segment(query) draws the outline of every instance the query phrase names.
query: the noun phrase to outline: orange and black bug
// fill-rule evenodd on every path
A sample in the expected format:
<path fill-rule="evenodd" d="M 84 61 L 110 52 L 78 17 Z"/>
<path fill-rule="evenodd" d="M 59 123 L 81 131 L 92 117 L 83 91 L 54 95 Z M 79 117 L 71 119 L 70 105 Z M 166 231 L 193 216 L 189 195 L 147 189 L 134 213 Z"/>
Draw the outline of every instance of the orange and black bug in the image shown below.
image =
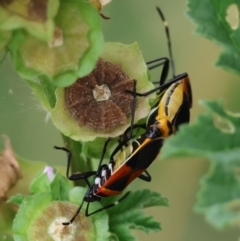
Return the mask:
<path fill-rule="evenodd" d="M 134 95 L 132 120 L 132 124 L 124 134 L 121 142 L 115 149 L 111 155 L 109 164 L 102 164 L 109 140 L 109 138 L 105 143 L 97 171 L 91 171 L 83 173 L 75 173 L 69 175 L 70 164 L 71 160 L 71 152 L 67 149 L 63 147 L 54 147 L 68 153 L 67 178 L 71 180 L 75 180 L 84 179 L 89 187 L 77 211 L 70 221 L 63 224 L 67 225 L 72 223 L 82 208 L 85 201 L 87 204 L 85 215 L 88 216 L 114 206 L 118 203 L 112 203 L 102 208 L 89 213 L 89 207 L 91 202 L 100 201 L 102 197 L 112 196 L 121 194 L 124 189 L 137 177 L 145 181 L 151 181 L 151 177 L 146 170 L 156 158 L 164 142 L 164 139 L 176 131 L 181 123 L 189 122 L 189 110 L 192 104 L 192 96 L 190 84 L 187 73 L 175 76 L 174 66 L 171 49 L 169 31 L 167 25 L 165 25 L 168 41 L 170 60 L 165 57 L 154 60 L 147 63 L 150 69 L 163 65 L 158 87 L 145 93 L 136 93 L 136 88 L 134 88 Z M 138 128 L 134 123 L 134 113 L 136 101 L 136 96 L 146 96 L 159 90 L 162 90 L 158 95 L 146 122 L 145 132 L 138 138 L 130 143 L 129 142 L 132 137 L 133 129 Z M 173 77 L 170 81 L 166 82 L 169 69 L 169 62 L 171 63 L 173 71 Z M 158 7 L 157 9 L 164 23 L 166 22 L 161 11 Z M 95 176 L 94 182 L 92 185 L 87 178 Z M 118 202 L 123 200 L 129 193 L 128 191 Z M 118 153 L 117 159 L 113 157 Z"/>
<path fill-rule="evenodd" d="M 146 170 L 156 158 L 160 151 L 165 139 L 177 130 L 180 124 L 189 122 L 189 110 L 191 106 L 191 92 L 190 83 L 188 80 L 187 75 L 180 75 L 173 79 L 178 81 L 170 85 L 158 98 L 157 102 L 152 109 L 147 119 L 146 127 L 146 131 L 130 144 L 128 142 L 132 135 L 128 136 L 127 137 L 128 131 L 127 129 L 124 140 L 116 147 L 110 158 L 110 163 L 114 163 L 114 169 L 110 177 L 102 186 L 98 188 L 97 193 L 102 194 L 108 192 L 113 192 L 120 194 L 124 189 L 131 182 L 137 177 L 145 181 L 151 182 L 151 176 Z M 120 152 L 116 159 L 114 161 L 114 155 L 118 153 L 119 150 Z M 122 150 L 125 145 L 126 147 Z M 145 174 L 141 173 L 145 172 Z"/>
<path fill-rule="evenodd" d="M 146 170 L 156 158 L 160 151 L 164 141 L 164 139 L 176 131 L 181 124 L 189 122 L 190 116 L 190 109 L 192 105 L 192 93 L 190 83 L 187 72 L 176 76 L 172 54 L 169 30 L 163 14 L 159 8 L 156 8 L 164 24 L 168 41 L 168 46 L 170 59 L 165 57 L 154 60 L 147 63 L 150 69 L 163 65 L 163 67 L 158 87 L 145 93 L 133 93 L 138 96 L 146 96 L 160 90 L 162 90 L 157 96 L 146 122 L 146 126 L 140 126 L 146 129 L 144 133 L 130 144 L 128 143 L 132 136 L 132 131 L 134 127 L 131 126 L 130 131 L 127 130 L 124 135 L 123 141 L 117 146 L 111 156 L 111 162 L 116 164 L 114 165 L 119 167 L 104 185 L 105 189 L 123 190 L 129 183 L 137 177 L 146 181 L 150 181 L 151 177 Z M 166 82 L 169 69 L 169 63 L 171 63 L 174 78 Z M 121 152 L 114 162 L 114 156 L 117 152 L 121 151 Z M 116 178 L 121 176 L 121 181 Z M 145 171 L 145 175 L 141 174 Z M 122 150 L 125 145 L 126 147 Z"/>

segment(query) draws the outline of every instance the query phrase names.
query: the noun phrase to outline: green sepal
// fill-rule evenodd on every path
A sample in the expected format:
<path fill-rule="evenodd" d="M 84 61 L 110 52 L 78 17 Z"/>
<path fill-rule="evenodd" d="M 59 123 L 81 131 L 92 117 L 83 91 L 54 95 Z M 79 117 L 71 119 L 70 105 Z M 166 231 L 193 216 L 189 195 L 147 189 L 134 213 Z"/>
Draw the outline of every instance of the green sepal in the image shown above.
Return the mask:
<path fill-rule="evenodd" d="M 42 210 L 46 205 L 50 203 L 52 199 L 52 196 L 50 192 L 44 192 L 42 193 L 38 193 L 34 195 L 25 197 L 16 216 L 14 220 L 13 226 L 14 240 L 17 241 L 27 241 L 28 239 L 28 229 L 33 219 L 37 217 L 41 212 L 41 208 Z"/>
<path fill-rule="evenodd" d="M 33 195 L 34 194 L 45 192 L 51 192 L 51 187 L 50 185 L 51 181 L 48 176 L 47 173 L 41 172 L 39 173 L 38 173 L 32 182 L 30 186 L 30 191 Z"/>
<path fill-rule="evenodd" d="M 52 110 L 51 109 L 51 106 L 48 98 L 47 97 L 47 96 L 44 90 L 44 87 L 40 84 L 34 81 L 28 80 L 26 80 L 29 86 L 32 90 L 41 103 L 44 108 L 48 111 Z M 53 94 L 55 95 L 54 92 Z"/>
<path fill-rule="evenodd" d="M 73 203 L 78 204 L 80 205 L 83 197 L 84 197 L 85 194 L 87 190 L 86 188 L 76 186 L 72 188 L 69 192 L 69 201 Z"/>
<path fill-rule="evenodd" d="M 106 139 L 102 138 L 98 138 L 93 141 L 85 142 L 83 144 L 82 152 L 84 155 L 84 157 L 85 159 L 89 157 L 93 158 L 100 159 L 100 157 L 99 153 L 101 153 L 103 149 Z M 106 159 L 106 156 L 105 157 Z"/>
<path fill-rule="evenodd" d="M 87 75 L 94 67 L 103 48 L 104 40 L 102 35 L 100 18 L 98 13 L 91 4 L 83 0 L 76 1 L 71 0 L 69 1 L 60 1 L 60 6 L 55 20 L 57 26 L 61 29 L 63 42 L 59 46 L 49 47 L 48 43 L 44 42 L 21 30 L 16 30 L 8 47 L 11 52 L 13 61 L 16 69 L 24 79 L 32 80 L 38 77 L 46 78 L 47 79 L 54 84 L 60 86 L 67 86 L 75 82 L 77 78 Z"/>
<path fill-rule="evenodd" d="M 39 78 L 42 89 L 43 88 L 46 98 L 47 96 L 48 102 L 51 108 L 54 108 L 56 103 L 56 95 L 55 97 L 56 86 L 52 84 L 50 80 L 46 77 L 42 77 L 44 76 L 40 77 Z"/>
<path fill-rule="evenodd" d="M 72 187 L 72 186 L 68 180 L 59 173 L 57 172 L 53 180 L 50 185 L 51 187 L 52 194 L 53 198 L 53 200 L 66 201 L 70 200 L 69 199 L 69 193 Z"/>
<path fill-rule="evenodd" d="M 52 38 L 55 26 L 54 21 L 54 17 L 56 16 L 59 6 L 59 0 L 50 0 L 46 1 L 40 6 L 33 1 L 27 2 L 21 2 L 16 0 L 12 0 L 14 1 L 4 2 L 0 7 L 0 31 L 10 31 L 22 28 L 30 34 L 43 41 L 48 41 Z"/>
<path fill-rule="evenodd" d="M 19 206 L 21 205 L 25 197 L 25 196 L 21 194 L 17 194 L 15 195 L 10 197 L 7 201 L 7 203 L 11 203 L 16 205 Z"/>
<path fill-rule="evenodd" d="M 49 177 L 47 173 L 42 171 L 43 172 L 38 173 L 32 182 L 30 186 L 30 190 L 32 194 L 35 194 L 43 192 L 51 192 L 52 194 L 52 199 L 54 200 L 58 200 L 62 201 L 69 200 L 68 195 L 69 192 L 71 188 L 70 182 L 58 172 L 53 173 L 54 176 L 52 180 Z"/>
<path fill-rule="evenodd" d="M 105 145 L 106 139 L 104 138 L 97 138 L 93 141 L 85 142 L 83 142 L 82 154 L 84 158 L 85 159 L 89 158 L 98 160 L 97 163 L 97 165 L 100 159 L 101 155 L 101 154 Z M 110 156 L 110 155 L 115 147 L 117 146 L 120 140 L 115 139 L 111 139 L 113 140 L 110 140 L 107 146 L 107 151 L 104 157 L 104 159 L 105 159 L 109 160 Z M 93 170 L 95 170 L 94 168 Z"/>

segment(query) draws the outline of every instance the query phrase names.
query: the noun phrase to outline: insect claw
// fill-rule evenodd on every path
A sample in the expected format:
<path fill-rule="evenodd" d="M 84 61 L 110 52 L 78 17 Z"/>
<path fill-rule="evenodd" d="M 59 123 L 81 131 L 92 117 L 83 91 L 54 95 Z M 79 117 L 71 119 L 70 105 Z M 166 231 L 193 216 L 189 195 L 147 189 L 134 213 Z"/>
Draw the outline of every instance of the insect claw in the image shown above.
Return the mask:
<path fill-rule="evenodd" d="M 61 147 L 56 146 L 52 147 L 55 149 L 60 149 L 60 150 L 64 148 Z"/>
<path fill-rule="evenodd" d="M 63 222 L 62 225 L 67 226 L 71 224 L 71 222 Z"/>

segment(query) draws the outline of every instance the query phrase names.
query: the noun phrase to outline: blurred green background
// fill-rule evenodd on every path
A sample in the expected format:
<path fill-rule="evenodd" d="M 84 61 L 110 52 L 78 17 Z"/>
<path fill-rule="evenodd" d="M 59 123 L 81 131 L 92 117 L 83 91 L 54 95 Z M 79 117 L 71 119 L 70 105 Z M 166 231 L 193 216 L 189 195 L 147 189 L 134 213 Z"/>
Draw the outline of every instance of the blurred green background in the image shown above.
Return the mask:
<path fill-rule="evenodd" d="M 212 42 L 194 34 L 195 25 L 186 16 L 187 2 L 176 0 L 154 0 L 150 1 L 136 0 L 113 0 L 102 12 L 112 19 L 103 21 L 103 27 L 106 41 L 115 41 L 129 44 L 138 41 L 146 61 L 162 56 L 168 56 L 165 32 L 163 25 L 154 6 L 160 6 L 169 24 L 177 73 L 188 72 L 192 84 L 194 103 L 191 114 L 191 121 L 195 122 L 196 116 L 204 110 L 197 102 L 202 99 L 215 99 L 224 98 L 224 102 L 227 109 L 239 112 L 239 96 L 240 84 L 239 77 L 213 66 L 222 48 Z M 140 241 L 148 239 L 154 240 L 175 241 L 239 241 L 240 233 L 239 229 L 230 229 L 223 231 L 217 231 L 207 224 L 203 216 L 194 213 L 193 208 L 196 198 L 196 193 L 199 187 L 199 178 L 207 171 L 209 161 L 198 158 L 194 159 L 180 160 L 155 161 L 149 170 L 154 180 L 149 184 L 137 179 L 132 185 L 132 189 L 147 188 L 163 193 L 170 201 L 170 208 L 153 208 L 146 211 L 151 214 L 162 224 L 163 231 L 146 235 L 141 232 L 134 231 Z M 54 164 L 65 164 L 65 156 L 53 149 L 53 145 L 62 145 L 62 138 L 51 122 L 24 81 L 19 78 L 8 59 L 0 68 L 1 83 L 0 92 L 0 134 L 6 134 L 10 137 L 15 151 L 21 156 L 30 160 L 39 160 Z M 153 72 L 153 77 L 157 80 L 160 69 Z M 0 150 L 4 146 L 1 139 Z"/>

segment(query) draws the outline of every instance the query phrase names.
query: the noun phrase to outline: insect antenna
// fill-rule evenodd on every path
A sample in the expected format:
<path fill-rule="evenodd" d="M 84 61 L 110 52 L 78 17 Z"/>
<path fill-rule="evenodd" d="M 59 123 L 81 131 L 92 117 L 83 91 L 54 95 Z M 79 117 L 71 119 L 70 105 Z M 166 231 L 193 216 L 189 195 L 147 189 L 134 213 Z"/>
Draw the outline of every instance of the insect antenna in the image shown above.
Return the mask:
<path fill-rule="evenodd" d="M 159 7 L 156 7 L 157 10 L 165 27 L 165 30 L 167 38 L 168 49 L 169 53 L 169 57 L 170 63 L 172 67 L 172 69 L 173 79 L 176 75 L 175 74 L 175 66 L 173 57 L 172 48 L 170 34 L 170 32 L 168 24 L 163 14 L 163 13 Z"/>

